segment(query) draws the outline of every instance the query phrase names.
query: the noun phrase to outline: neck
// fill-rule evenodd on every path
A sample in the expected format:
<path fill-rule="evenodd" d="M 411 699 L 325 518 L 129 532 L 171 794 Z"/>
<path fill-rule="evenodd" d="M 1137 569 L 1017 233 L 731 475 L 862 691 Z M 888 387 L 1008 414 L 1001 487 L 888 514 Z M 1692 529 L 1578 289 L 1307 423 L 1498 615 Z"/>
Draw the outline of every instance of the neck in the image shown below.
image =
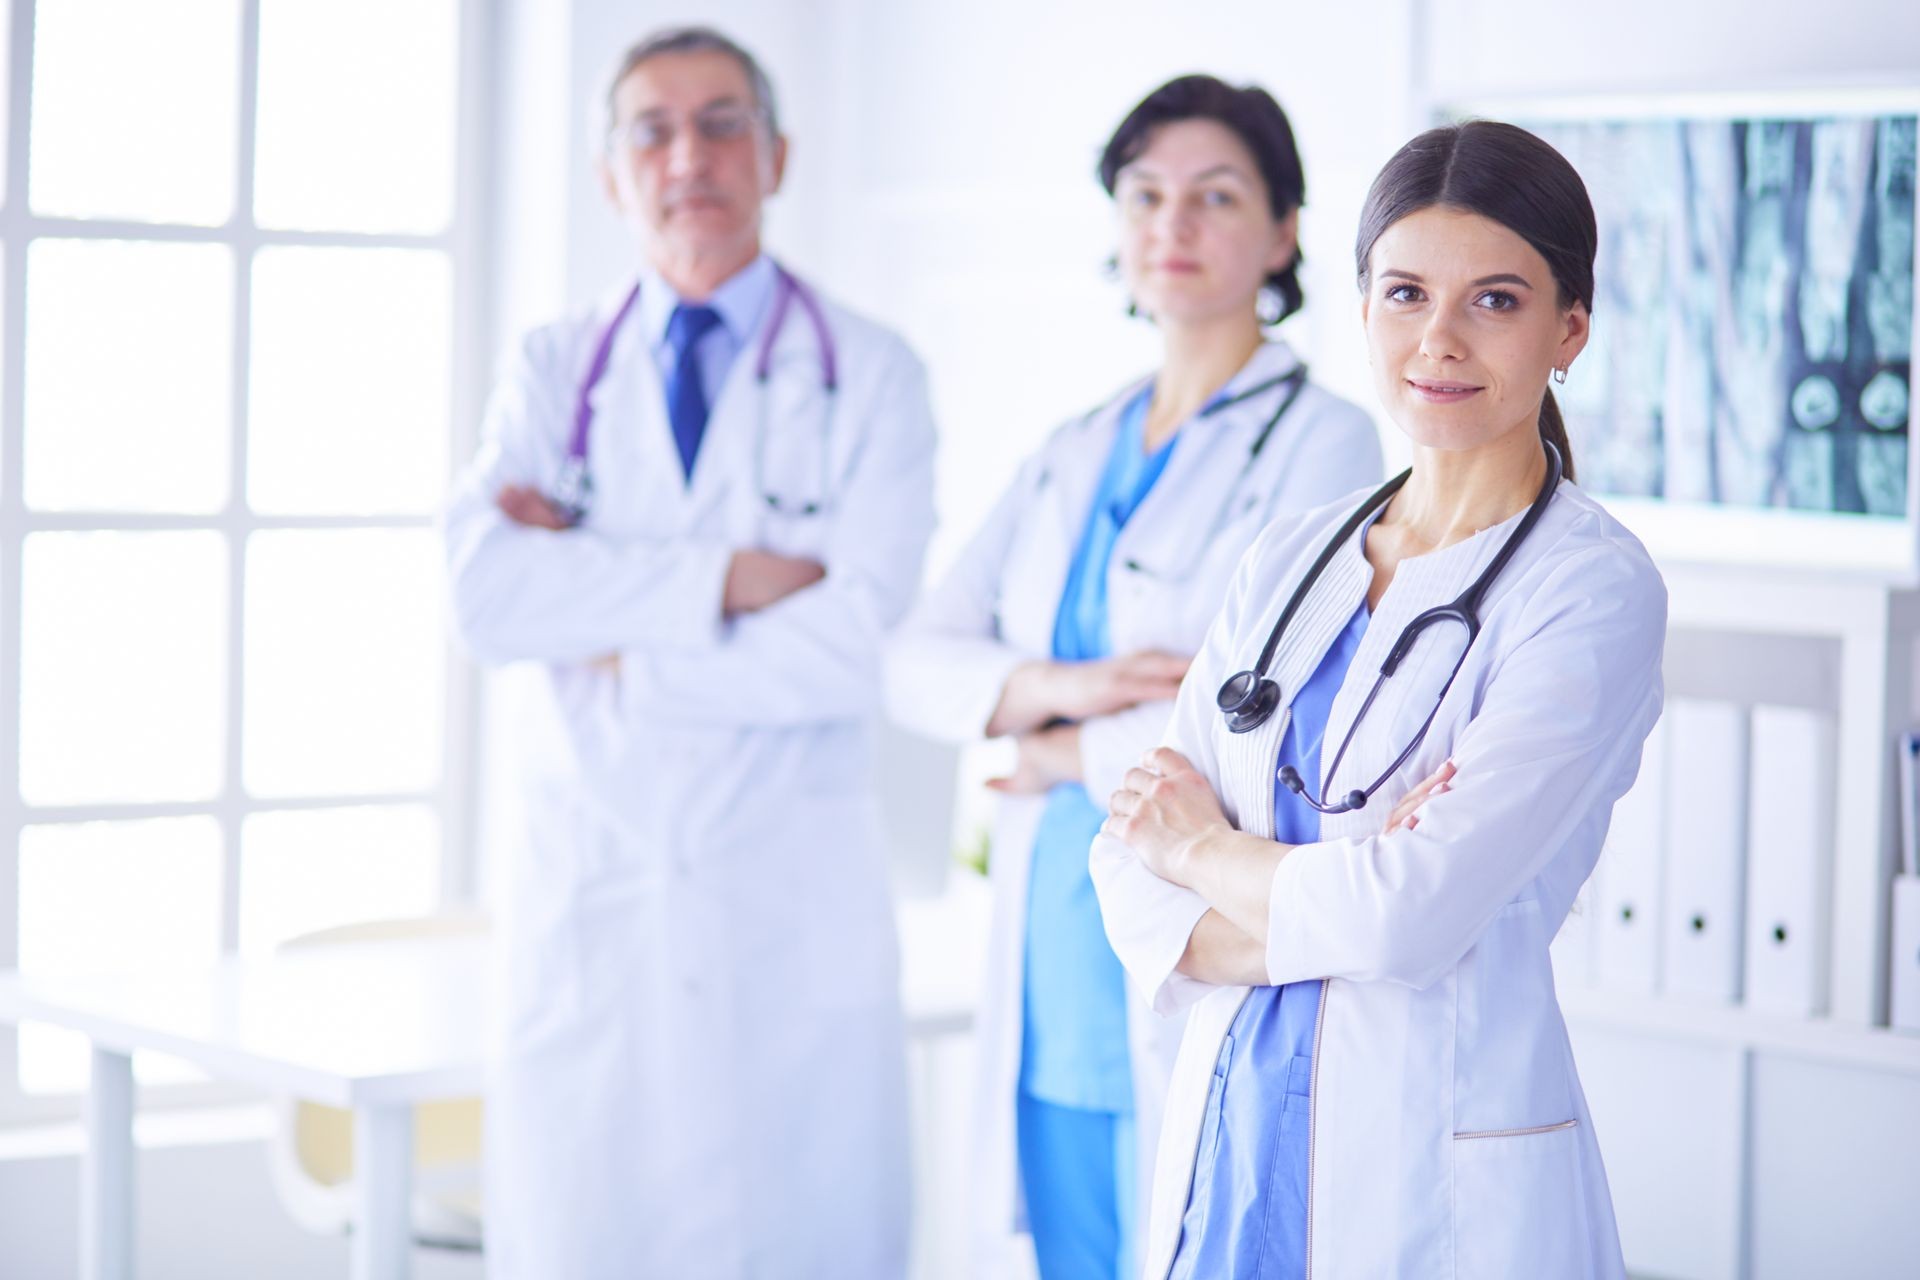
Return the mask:
<path fill-rule="evenodd" d="M 747 243 L 720 249 L 697 249 L 678 252 L 668 247 L 656 247 L 650 257 L 653 267 L 679 298 L 688 302 L 706 302 L 718 287 L 754 261 L 762 251 L 755 236 Z"/>
<path fill-rule="evenodd" d="M 1547 476 L 1548 462 L 1535 425 L 1530 423 L 1483 447 L 1470 450 L 1417 449 L 1410 478 L 1382 516 L 1381 523 L 1397 526 L 1408 541 L 1430 550 L 1453 544 L 1508 519 L 1532 504 Z"/>
<path fill-rule="evenodd" d="M 1153 448 L 1193 416 L 1246 364 L 1263 342 L 1257 318 L 1251 310 L 1211 321 L 1173 325 L 1164 329 L 1164 362 L 1155 380 L 1148 416 L 1148 445 Z"/>

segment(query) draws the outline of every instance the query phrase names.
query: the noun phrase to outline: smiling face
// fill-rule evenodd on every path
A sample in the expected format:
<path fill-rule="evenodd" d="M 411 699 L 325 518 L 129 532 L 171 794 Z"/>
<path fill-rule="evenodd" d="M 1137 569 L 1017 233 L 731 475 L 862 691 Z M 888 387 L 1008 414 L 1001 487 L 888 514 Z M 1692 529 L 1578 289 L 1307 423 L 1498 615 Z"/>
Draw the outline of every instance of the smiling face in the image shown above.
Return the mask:
<path fill-rule="evenodd" d="M 1523 237 L 1489 218 L 1445 205 L 1415 211 L 1391 225 L 1372 245 L 1362 311 L 1376 391 L 1383 406 L 1416 445 L 1445 450 L 1470 450 L 1509 441 L 1516 431 L 1537 435 L 1540 409 L 1551 371 L 1568 366 L 1584 347 L 1590 330 L 1587 309 L 1577 301 L 1564 307 L 1548 263 Z"/>
<path fill-rule="evenodd" d="M 656 261 L 750 260 L 758 251 L 762 201 L 778 189 L 785 161 L 786 141 L 772 136 L 741 62 L 723 51 L 704 49 L 656 55 L 640 63 L 618 83 L 611 97 L 613 128 L 600 166 L 607 198 L 644 239 Z"/>
<path fill-rule="evenodd" d="M 1135 306 L 1162 323 L 1195 323 L 1253 310 L 1265 277 L 1291 263 L 1296 251 L 1297 213 L 1276 219 L 1254 155 L 1230 128 L 1209 118 L 1175 121 L 1156 128 L 1141 153 L 1120 170 L 1114 189 L 1120 217 L 1119 267 Z"/>

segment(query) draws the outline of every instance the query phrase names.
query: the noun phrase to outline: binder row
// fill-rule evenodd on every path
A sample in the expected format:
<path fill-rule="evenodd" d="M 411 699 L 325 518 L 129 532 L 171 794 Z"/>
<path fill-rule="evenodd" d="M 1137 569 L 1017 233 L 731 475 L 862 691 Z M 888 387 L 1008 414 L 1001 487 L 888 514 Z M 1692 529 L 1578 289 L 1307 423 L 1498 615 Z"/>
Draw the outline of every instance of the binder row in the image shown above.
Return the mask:
<path fill-rule="evenodd" d="M 1646 747 L 1637 781 L 1615 808 L 1601 859 L 1553 948 L 1560 982 L 1745 1007 L 1771 1014 L 1808 1017 L 1828 1012 L 1835 778 L 1835 719 L 1830 711 L 1672 696 Z"/>

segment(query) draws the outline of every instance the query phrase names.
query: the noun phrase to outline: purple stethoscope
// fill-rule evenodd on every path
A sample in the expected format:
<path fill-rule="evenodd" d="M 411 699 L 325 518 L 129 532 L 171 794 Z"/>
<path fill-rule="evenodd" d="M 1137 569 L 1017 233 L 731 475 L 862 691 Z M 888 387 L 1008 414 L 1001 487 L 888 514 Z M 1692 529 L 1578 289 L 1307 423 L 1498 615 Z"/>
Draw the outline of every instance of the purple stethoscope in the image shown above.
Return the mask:
<path fill-rule="evenodd" d="M 828 506 L 829 464 L 826 442 L 838 396 L 837 349 L 817 296 L 777 262 L 772 312 L 761 339 L 753 371 L 760 402 L 754 481 L 769 508 L 782 514 L 808 517 L 822 514 Z M 767 401 L 773 350 L 789 311 L 796 301 L 814 330 L 826 403 L 823 411 L 819 482 L 815 497 L 803 500 L 783 498 L 766 485 Z M 637 302 L 641 286 L 636 283 L 601 334 L 577 396 L 573 430 L 566 455 L 549 501 L 570 525 L 580 523 L 591 506 L 593 489 L 588 449 L 593 414 L 591 394 L 605 374 L 616 333 Z"/>

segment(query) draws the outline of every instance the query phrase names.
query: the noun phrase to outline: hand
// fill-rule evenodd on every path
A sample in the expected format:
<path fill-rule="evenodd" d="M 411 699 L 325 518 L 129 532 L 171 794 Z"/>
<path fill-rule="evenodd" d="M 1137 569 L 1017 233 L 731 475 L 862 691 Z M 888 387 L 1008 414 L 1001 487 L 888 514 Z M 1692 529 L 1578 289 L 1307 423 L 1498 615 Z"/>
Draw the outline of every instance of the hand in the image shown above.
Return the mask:
<path fill-rule="evenodd" d="M 1197 842 L 1209 833 L 1233 830 L 1210 784 L 1181 753 L 1162 746 L 1146 754 L 1140 766 L 1126 772 L 1122 786 L 1109 800 L 1109 814 L 1100 831 L 1124 842 L 1149 869 L 1165 880 L 1191 887 L 1190 857 Z"/>
<path fill-rule="evenodd" d="M 496 497 L 496 506 L 509 519 L 522 526 L 560 531 L 570 528 L 570 524 L 538 489 L 527 486 L 508 485 Z"/>
<path fill-rule="evenodd" d="M 1405 829 L 1412 831 L 1418 824 L 1417 812 L 1430 797 L 1445 793 L 1450 789 L 1450 782 L 1456 772 L 1456 764 L 1449 758 L 1436 771 L 1401 799 L 1394 807 L 1383 830 L 1383 834 Z"/>
<path fill-rule="evenodd" d="M 827 572 L 818 561 L 747 549 L 734 552 L 728 568 L 723 594 L 723 613 L 729 616 L 763 609 L 796 592 L 822 580 Z"/>
<path fill-rule="evenodd" d="M 618 653 L 609 653 L 593 659 L 586 664 L 589 669 L 601 674 L 607 675 L 617 679 L 621 673 L 621 659 Z"/>
<path fill-rule="evenodd" d="M 1034 661 L 1015 669 L 987 726 L 987 737 L 1024 732 L 1056 719 L 1077 721 L 1176 696 L 1191 659 L 1162 651 L 1143 650 L 1107 659 L 1074 662 Z"/>
<path fill-rule="evenodd" d="M 988 779 L 986 787 L 1004 794 L 1031 795 L 1044 793 L 1057 783 L 1081 781 L 1080 731 L 1077 725 L 1063 725 L 1054 728 L 1030 731 L 1017 737 L 1017 759 L 1013 771 L 1009 775 Z"/>

